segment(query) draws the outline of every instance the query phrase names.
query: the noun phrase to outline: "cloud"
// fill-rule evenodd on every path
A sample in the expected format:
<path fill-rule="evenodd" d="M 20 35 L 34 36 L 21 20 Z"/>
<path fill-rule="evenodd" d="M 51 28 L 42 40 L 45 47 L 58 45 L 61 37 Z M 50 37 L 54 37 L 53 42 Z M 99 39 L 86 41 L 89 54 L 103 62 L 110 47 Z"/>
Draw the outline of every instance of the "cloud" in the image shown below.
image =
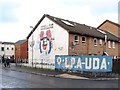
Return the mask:
<path fill-rule="evenodd" d="M 17 22 L 17 18 L 15 14 L 15 11 L 18 6 L 18 4 L 14 2 L 6 1 L 2 1 L 4 0 L 0 1 L 0 23 L 6 23 L 11 22 L 9 23 L 13 22 Z"/>
<path fill-rule="evenodd" d="M 95 15 L 101 15 L 102 13 L 111 12 L 117 12 L 118 4 L 119 0 L 60 0 L 59 2 L 66 6 L 70 7 L 73 6 L 71 7 L 82 6 L 86 6 L 86 5 L 90 7 L 91 8 L 91 12 Z"/>
<path fill-rule="evenodd" d="M 31 30 L 29 27 L 32 26 L 34 27 L 36 23 L 40 20 L 43 14 L 49 14 L 58 17 L 66 19 L 91 26 L 96 27 L 101 24 L 104 20 L 108 19 L 114 22 L 117 22 L 117 1 L 119 0 L 2 0 L 2 3 L 0 0 L 0 7 L 1 9 L 1 5 L 5 5 L 6 11 L 5 12 L 0 9 L 0 13 L 4 13 L 2 16 L 6 16 L 0 24 L 0 28 L 2 31 L 2 33 L 0 33 L 0 40 L 9 41 L 15 41 L 26 38 L 28 34 L 29 34 Z M 7 22 L 8 23 L 3 23 L 3 21 Z M 7 37 L 4 36 L 7 34 Z M 7 4 L 8 7 L 6 7 Z M 8 32 L 10 33 L 5 33 Z M 1 18 L 1 15 L 0 16 Z"/>

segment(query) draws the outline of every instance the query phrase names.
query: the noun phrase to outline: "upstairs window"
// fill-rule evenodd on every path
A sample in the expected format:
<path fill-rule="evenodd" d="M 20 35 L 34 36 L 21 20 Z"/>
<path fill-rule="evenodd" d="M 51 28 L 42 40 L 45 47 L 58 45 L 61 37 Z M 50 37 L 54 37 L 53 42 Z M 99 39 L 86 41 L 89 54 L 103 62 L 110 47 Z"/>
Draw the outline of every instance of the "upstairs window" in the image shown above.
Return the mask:
<path fill-rule="evenodd" d="M 75 44 L 79 44 L 79 37 L 80 36 L 76 35 L 74 37 L 74 42 Z"/>
<path fill-rule="evenodd" d="M 94 46 L 97 46 L 97 38 L 94 38 Z"/>
<path fill-rule="evenodd" d="M 82 43 L 85 43 L 86 41 L 86 37 L 84 36 L 82 36 Z"/>
<path fill-rule="evenodd" d="M 4 51 L 4 47 L 1 47 L 1 51 Z"/>
<path fill-rule="evenodd" d="M 115 48 L 115 42 L 113 40 L 112 44 L 112 48 Z"/>
<path fill-rule="evenodd" d="M 11 48 L 11 50 L 14 50 L 14 48 Z"/>
<path fill-rule="evenodd" d="M 9 50 L 9 47 L 7 47 L 7 50 Z"/>
<path fill-rule="evenodd" d="M 108 48 L 111 48 L 111 41 L 108 41 Z"/>

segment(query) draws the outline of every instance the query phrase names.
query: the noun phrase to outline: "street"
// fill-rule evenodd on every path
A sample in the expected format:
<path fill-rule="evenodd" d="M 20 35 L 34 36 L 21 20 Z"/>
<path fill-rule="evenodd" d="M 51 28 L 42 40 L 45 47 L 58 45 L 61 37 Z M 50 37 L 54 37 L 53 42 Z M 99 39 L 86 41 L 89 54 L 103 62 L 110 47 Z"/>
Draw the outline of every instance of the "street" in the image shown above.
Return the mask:
<path fill-rule="evenodd" d="M 0 84 L 1 82 L 0 88 L 118 88 L 118 81 L 116 80 L 102 80 L 104 81 L 100 80 L 102 81 L 88 80 L 83 80 L 67 79 L 63 78 L 49 77 L 36 75 L 22 72 L 8 70 L 6 69 L 1 69 L 0 71 L 3 71 L 0 74 Z"/>

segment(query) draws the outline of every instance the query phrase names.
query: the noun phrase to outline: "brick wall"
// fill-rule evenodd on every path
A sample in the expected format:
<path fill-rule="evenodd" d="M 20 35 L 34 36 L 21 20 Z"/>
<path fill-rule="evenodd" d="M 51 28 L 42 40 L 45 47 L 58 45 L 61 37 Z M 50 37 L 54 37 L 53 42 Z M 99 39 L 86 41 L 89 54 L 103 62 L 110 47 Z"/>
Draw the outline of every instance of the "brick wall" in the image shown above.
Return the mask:
<path fill-rule="evenodd" d="M 108 48 L 108 43 L 107 41 L 106 48 L 107 46 L 106 51 L 107 53 L 112 56 L 118 56 L 118 44 L 119 46 L 118 42 L 115 42 L 115 48 L 112 47 L 112 40 L 111 42 L 111 48 Z"/>
<path fill-rule="evenodd" d="M 102 45 L 100 45 L 100 40 L 101 39 L 97 38 L 97 46 L 94 45 L 94 37 L 86 37 L 86 43 L 82 43 L 82 37 L 83 36 L 79 35 L 79 43 L 76 45 L 72 46 L 72 42 L 74 42 L 74 36 L 77 34 L 70 34 L 69 37 L 69 55 L 90 55 L 88 54 L 92 55 L 90 54 L 102 55 L 105 49 L 104 44 L 105 43 L 103 39 L 102 40 Z M 118 56 L 118 42 L 115 42 L 115 48 L 112 47 L 112 40 L 111 43 L 111 48 L 108 48 L 108 43 L 107 41 L 106 47 L 106 51 L 109 55 L 114 56 Z"/>
<path fill-rule="evenodd" d="M 106 30 L 120 37 L 120 27 L 108 21 L 106 22 L 99 27 L 99 29 Z M 120 41 L 119 43 L 117 42 L 116 41 L 116 46 L 113 50 L 113 48 L 108 48 L 108 43 L 107 46 L 107 53 L 110 55 L 115 56 L 113 55 L 118 56 L 120 56 Z"/>
<path fill-rule="evenodd" d="M 72 47 L 72 42 L 74 42 L 74 35 L 76 34 L 70 34 L 69 37 L 69 55 L 87 55 L 87 43 L 82 43 L 82 38 L 83 37 L 79 36 L 79 43 L 77 45 L 73 46 L 73 49 L 71 49 Z"/>
<path fill-rule="evenodd" d="M 119 31 L 118 26 L 115 25 L 109 22 L 104 23 L 101 27 L 100 25 L 99 29 L 100 29 L 108 31 L 118 36 L 120 35 L 120 31 L 119 33 L 118 29 Z"/>
<path fill-rule="evenodd" d="M 94 38 L 93 37 L 89 37 L 89 50 L 88 48 L 89 52 L 88 50 L 89 54 L 93 54 L 102 55 L 103 54 L 103 50 L 104 46 L 103 48 L 104 42 L 102 39 L 102 45 L 100 47 L 100 43 L 99 40 L 101 40 L 97 38 L 97 46 L 94 45 Z"/>
<path fill-rule="evenodd" d="M 27 52 L 28 46 L 28 41 L 27 41 L 24 43 L 19 45 L 15 45 L 15 59 L 20 59 L 18 58 L 24 59 L 28 59 L 28 50 Z"/>

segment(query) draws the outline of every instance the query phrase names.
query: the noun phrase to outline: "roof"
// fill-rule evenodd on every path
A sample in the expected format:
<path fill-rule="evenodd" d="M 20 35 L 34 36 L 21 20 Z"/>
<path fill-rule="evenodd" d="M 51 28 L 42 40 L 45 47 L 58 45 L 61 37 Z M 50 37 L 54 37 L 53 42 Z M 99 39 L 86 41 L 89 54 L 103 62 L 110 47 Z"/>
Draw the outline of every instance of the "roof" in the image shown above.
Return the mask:
<path fill-rule="evenodd" d="M 46 16 L 48 15 L 44 14 L 43 16 L 38 22 L 35 26 L 31 31 L 27 37 L 26 36 L 27 40 L 35 30 L 45 17 Z"/>
<path fill-rule="evenodd" d="M 51 20 L 55 23 L 62 27 L 63 28 L 67 31 L 69 32 L 67 33 L 80 34 L 81 35 L 93 37 L 100 38 L 104 39 L 105 35 L 99 31 L 97 30 L 99 29 L 89 26 L 88 26 L 84 24 L 80 24 L 76 22 L 71 21 L 59 18 L 45 14 L 43 16 L 38 22 L 30 33 L 27 37 L 27 40 L 35 30 L 45 17 L 49 18 Z M 110 40 L 117 40 L 116 37 L 110 34 L 108 34 L 108 38 L 110 38 Z"/>
<path fill-rule="evenodd" d="M 15 43 L 15 45 L 19 45 L 24 43 L 28 40 L 26 39 L 22 40 L 20 40 Z"/>
<path fill-rule="evenodd" d="M 101 32 L 97 31 L 97 29 L 93 27 L 85 25 L 86 24 L 80 24 L 76 22 L 71 21 L 59 18 L 48 15 L 47 17 L 52 20 L 52 21 L 56 23 L 60 26 L 62 27 L 70 33 L 78 34 L 88 36 L 96 37 L 100 38 L 104 38 L 104 36 Z"/>
<path fill-rule="evenodd" d="M 1 44 L 16 44 L 13 42 L 6 42 L 0 41 Z"/>
<path fill-rule="evenodd" d="M 120 41 L 120 38 L 117 36 L 108 31 L 101 30 L 101 31 L 105 32 L 107 36 L 107 40 L 116 41 Z"/>
<path fill-rule="evenodd" d="M 106 20 L 96 28 L 100 28 L 104 23 L 108 22 L 115 25 L 115 26 L 120 27 L 120 24 L 113 22 L 109 20 Z"/>

